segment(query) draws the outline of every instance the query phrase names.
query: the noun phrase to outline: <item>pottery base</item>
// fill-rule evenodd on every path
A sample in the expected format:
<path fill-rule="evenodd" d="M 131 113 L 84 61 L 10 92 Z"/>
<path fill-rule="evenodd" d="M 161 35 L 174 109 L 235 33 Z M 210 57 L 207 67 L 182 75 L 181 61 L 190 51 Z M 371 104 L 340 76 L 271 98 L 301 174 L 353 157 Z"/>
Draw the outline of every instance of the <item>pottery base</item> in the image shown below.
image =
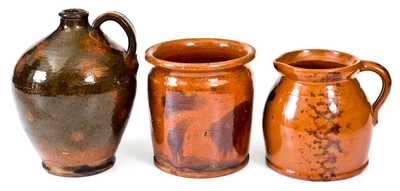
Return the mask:
<path fill-rule="evenodd" d="M 163 171 L 173 175 L 190 178 L 210 178 L 222 176 L 226 175 L 231 174 L 238 171 L 247 165 L 247 164 L 249 160 L 249 155 L 247 155 L 247 156 L 243 162 L 236 166 L 220 170 L 211 171 L 197 170 L 190 169 L 186 168 L 177 168 L 166 162 L 157 160 L 154 156 L 154 162 L 157 167 Z"/>
<path fill-rule="evenodd" d="M 99 162 L 97 162 L 97 164 L 77 166 L 69 167 L 62 167 L 56 166 L 42 162 L 42 165 L 45 170 L 49 173 L 57 176 L 70 177 L 80 177 L 94 175 L 103 172 L 107 170 L 113 166 L 115 162 L 115 158 L 114 156 L 110 158 Z"/>
<path fill-rule="evenodd" d="M 296 172 L 295 171 L 277 166 L 267 159 L 266 160 L 267 164 L 270 168 L 279 173 L 286 176 L 298 179 L 312 181 L 330 181 L 341 180 L 345 179 L 350 178 L 359 174 L 368 166 L 368 161 L 363 165 L 359 168 L 348 172 L 337 174 L 333 177 L 328 179 L 325 179 L 321 178 L 319 174 L 308 174 Z"/>

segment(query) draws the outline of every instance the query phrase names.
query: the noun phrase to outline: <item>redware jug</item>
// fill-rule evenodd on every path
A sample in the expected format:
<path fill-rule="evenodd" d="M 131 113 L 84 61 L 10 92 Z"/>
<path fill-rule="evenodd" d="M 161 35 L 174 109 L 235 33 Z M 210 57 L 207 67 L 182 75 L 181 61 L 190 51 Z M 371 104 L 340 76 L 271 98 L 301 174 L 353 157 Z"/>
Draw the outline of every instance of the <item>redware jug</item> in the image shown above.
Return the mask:
<path fill-rule="evenodd" d="M 59 14 L 61 18 L 59 27 L 55 31 L 24 54 L 15 67 L 13 79 L 13 89 L 19 113 L 25 129 L 31 141 L 41 156 L 43 167 L 50 173 L 61 176 L 86 176 L 101 172 L 111 167 L 115 160 L 114 154 L 119 144 L 127 122 L 134 99 L 136 86 L 136 73 L 138 66 L 136 58 L 136 42 L 133 28 L 128 19 L 120 13 L 112 12 L 101 15 L 94 21 L 92 27 L 88 22 L 88 13 L 80 9 L 69 9 L 63 11 Z M 108 39 L 100 29 L 100 25 L 107 20 L 113 20 L 120 24 L 128 35 L 129 43 L 127 51 Z"/>
<path fill-rule="evenodd" d="M 286 53 L 274 61 L 274 66 L 283 75 L 270 93 L 266 104 L 264 116 L 264 132 L 267 151 L 267 162 L 271 168 L 285 175 L 301 179 L 323 181 L 343 179 L 359 174 L 368 164 L 368 153 L 373 126 L 377 123 L 379 109 L 386 99 L 390 91 L 391 81 L 388 71 L 379 64 L 369 61 L 361 60 L 349 54 L 341 52 L 328 50 L 302 50 Z M 361 71 L 371 71 L 376 73 L 382 78 L 383 86 L 381 94 L 371 107 L 355 75 Z"/>

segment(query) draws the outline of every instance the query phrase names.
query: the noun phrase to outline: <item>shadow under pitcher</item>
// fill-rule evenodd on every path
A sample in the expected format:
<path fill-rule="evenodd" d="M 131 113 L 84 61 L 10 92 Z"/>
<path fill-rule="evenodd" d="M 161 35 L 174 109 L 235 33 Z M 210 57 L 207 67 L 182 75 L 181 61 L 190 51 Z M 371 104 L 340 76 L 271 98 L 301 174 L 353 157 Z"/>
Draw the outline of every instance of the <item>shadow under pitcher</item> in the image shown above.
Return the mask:
<path fill-rule="evenodd" d="M 274 61 L 274 66 L 282 75 L 268 97 L 264 113 L 264 132 L 267 151 L 267 164 L 276 171 L 288 176 L 300 179 L 318 181 L 328 181 L 348 178 L 359 174 L 368 164 L 368 153 L 373 126 L 377 123 L 379 109 L 386 99 L 389 93 L 391 85 L 391 79 L 387 70 L 379 64 L 369 61 L 361 60 L 349 54 L 337 51 L 312 49 L 289 52 L 283 55 Z M 383 86 L 379 96 L 371 107 L 355 75 L 361 71 L 371 71 L 376 73 L 382 78 Z"/>
<path fill-rule="evenodd" d="M 255 57 L 255 49 L 247 44 L 231 40 L 202 38 L 204 39 L 184 39 L 165 42 L 155 45 L 146 51 L 146 60 L 155 66 L 151 71 L 148 77 L 148 90 L 152 127 L 152 135 L 155 165 L 163 171 L 179 176 L 198 178 L 206 178 L 226 175 L 238 171 L 246 165 L 249 159 L 248 152 L 251 123 L 253 96 L 253 84 L 250 70 L 245 65 Z"/>
<path fill-rule="evenodd" d="M 134 31 L 132 26 L 126 17 L 119 13 L 113 12 L 106 13 L 100 16 L 94 21 L 92 27 L 88 22 L 88 13 L 80 9 L 69 9 L 63 11 L 59 14 L 61 18 L 60 25 L 54 32 L 25 53 L 18 62 L 14 70 L 13 83 L 13 90 L 19 113 L 25 129 L 31 141 L 39 153 L 43 161 L 43 167 L 50 173 L 61 176 L 70 176 L 74 177 L 92 175 L 106 170 L 111 167 L 115 161 L 114 154 L 119 144 L 131 111 L 136 89 L 136 74 L 138 66 L 136 58 L 136 43 Z M 109 20 L 119 23 L 128 35 L 129 43 L 127 51 L 110 41 L 100 29 L 100 24 Z"/>

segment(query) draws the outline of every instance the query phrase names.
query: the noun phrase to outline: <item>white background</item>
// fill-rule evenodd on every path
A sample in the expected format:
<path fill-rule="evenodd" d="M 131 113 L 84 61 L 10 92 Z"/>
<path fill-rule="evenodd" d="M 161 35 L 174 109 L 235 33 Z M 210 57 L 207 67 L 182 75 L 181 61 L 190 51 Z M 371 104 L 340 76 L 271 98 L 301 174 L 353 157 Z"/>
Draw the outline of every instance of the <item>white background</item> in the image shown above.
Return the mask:
<path fill-rule="evenodd" d="M 386 186 L 392 190 L 399 190 L 398 176 L 400 157 L 399 142 L 400 130 L 398 126 L 400 99 L 397 83 L 400 79 L 400 6 L 394 1 L 352 1 L 348 0 L 316 1 L 282 0 L 272 2 L 263 0 L 258 1 L 210 0 L 185 1 L 167 0 L 144 0 L 140 1 L 126 0 L 66 0 L 30 1 L 13 0 L 1 2 L 0 9 L 0 81 L 1 124 L 0 139 L 0 190 L 18 190 L 22 189 L 39 190 L 136 190 L 140 189 L 153 190 L 270 190 L 340 190 L 381 189 Z M 17 114 L 11 92 L 11 79 L 15 63 L 26 49 L 56 29 L 59 21 L 57 13 L 65 8 L 85 8 L 90 14 L 90 22 L 101 13 L 112 10 L 121 12 L 130 18 L 137 31 L 139 68 L 138 75 L 138 89 L 130 120 L 116 155 L 117 161 L 113 168 L 99 175 L 83 178 L 63 178 L 47 174 L 41 167 L 39 156 L 30 143 L 22 127 Z M 348 52 L 361 58 L 377 61 L 386 67 L 391 73 L 393 80 L 392 92 L 380 113 L 380 123 L 376 126 L 370 151 L 370 165 L 361 175 L 344 181 L 328 182 L 308 182 L 285 177 L 267 168 L 264 162 L 265 152 L 262 131 L 262 112 L 266 98 L 273 84 L 279 75 L 272 65 L 272 60 L 287 51 L 302 48 L 328 48 Z M 257 58 L 250 64 L 254 74 L 255 90 L 255 99 L 250 152 L 251 158 L 248 166 L 237 173 L 224 177 L 209 179 L 192 179 L 176 177 L 158 170 L 152 163 L 152 152 L 147 94 L 147 74 L 152 66 L 144 61 L 144 50 L 157 42 L 185 37 L 214 37 L 234 39 L 249 43 L 257 49 Z M 380 89 L 380 80 L 374 73 L 367 72 L 357 75 L 371 102 L 375 99 Z M 116 23 L 107 22 L 102 28 L 108 36 L 126 47 L 126 36 Z"/>

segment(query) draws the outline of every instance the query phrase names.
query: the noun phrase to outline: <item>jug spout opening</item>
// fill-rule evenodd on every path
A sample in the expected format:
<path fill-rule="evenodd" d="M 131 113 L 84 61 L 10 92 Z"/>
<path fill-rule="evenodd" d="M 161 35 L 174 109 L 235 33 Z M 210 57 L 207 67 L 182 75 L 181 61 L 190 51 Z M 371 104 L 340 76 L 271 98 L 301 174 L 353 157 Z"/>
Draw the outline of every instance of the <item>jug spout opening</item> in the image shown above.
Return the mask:
<path fill-rule="evenodd" d="M 337 51 L 332 50 L 314 49 L 306 49 L 304 50 L 299 50 L 286 53 L 281 56 L 274 61 L 274 65 L 277 70 L 285 76 L 299 81 L 320 82 L 330 82 L 344 80 L 351 77 L 355 73 L 360 69 L 360 60 L 357 58 L 349 54 Z"/>
<path fill-rule="evenodd" d="M 75 8 L 71 9 L 67 9 L 60 12 L 59 15 L 62 19 L 78 19 L 87 18 L 89 14 L 88 13 L 88 12 L 82 9 L 78 9 Z"/>

